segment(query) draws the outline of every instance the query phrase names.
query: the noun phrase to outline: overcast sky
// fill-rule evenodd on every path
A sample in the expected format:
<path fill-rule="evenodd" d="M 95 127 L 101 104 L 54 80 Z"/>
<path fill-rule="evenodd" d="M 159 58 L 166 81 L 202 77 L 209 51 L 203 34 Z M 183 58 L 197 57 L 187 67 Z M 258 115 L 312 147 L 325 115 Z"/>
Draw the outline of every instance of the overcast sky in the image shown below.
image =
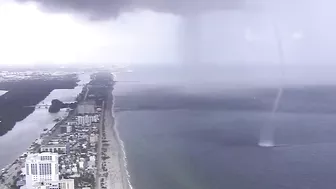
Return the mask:
<path fill-rule="evenodd" d="M 336 4 L 333 0 L 249 0 L 244 6 L 228 5 L 220 5 L 224 8 L 220 11 L 214 10 L 212 5 L 201 11 L 199 7 L 205 7 L 206 4 L 175 4 L 166 2 L 180 2 L 182 1 L 119 0 L 112 4 L 106 4 L 106 0 L 92 1 L 80 1 L 76 0 L 58 1 L 43 1 L 47 4 L 33 1 L 21 0 L 25 2 L 20 4 L 16 1 L 0 0 L 0 64 L 10 64 L 17 65 L 21 64 L 56 63 L 112 63 L 117 64 L 180 63 L 193 52 L 197 52 L 199 61 L 210 63 L 220 63 L 245 62 L 245 64 L 264 63 L 273 63 L 278 61 L 278 52 L 275 31 L 276 26 L 282 42 L 285 58 L 288 64 L 318 64 L 322 63 L 333 64 L 336 59 L 335 27 L 333 23 L 336 14 L 332 7 Z M 190 48 L 190 46 L 198 46 L 190 53 L 185 53 L 185 47 Z M 200 12 L 197 17 L 191 9 Z M 184 8 L 175 8 L 179 6 Z"/>
<path fill-rule="evenodd" d="M 81 17 L 77 17 L 69 13 L 49 13 L 40 11 L 36 3 L 30 3 L 20 4 L 8 1 L 0 3 L 0 64 L 9 64 L 54 63 L 69 63 L 96 62 L 100 63 L 111 62 L 119 62 L 123 63 L 134 62 L 156 62 L 164 60 L 167 62 L 172 62 L 176 61 L 175 51 L 176 47 L 176 28 L 179 20 L 176 16 L 168 14 L 158 14 L 148 10 L 129 12 L 124 13 L 113 19 L 91 22 Z"/>

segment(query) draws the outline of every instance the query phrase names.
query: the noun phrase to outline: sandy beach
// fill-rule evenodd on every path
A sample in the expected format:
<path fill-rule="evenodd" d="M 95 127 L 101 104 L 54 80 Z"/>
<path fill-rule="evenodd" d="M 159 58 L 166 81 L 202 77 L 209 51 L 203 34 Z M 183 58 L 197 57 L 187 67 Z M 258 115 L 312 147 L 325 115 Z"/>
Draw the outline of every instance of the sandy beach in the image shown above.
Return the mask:
<path fill-rule="evenodd" d="M 117 131 L 113 114 L 112 97 L 111 99 L 106 105 L 104 115 L 104 119 L 102 127 L 102 133 L 101 137 L 102 141 L 101 150 L 102 156 L 106 155 L 107 159 L 101 157 L 100 168 L 99 166 L 100 172 L 99 176 L 97 183 L 98 187 L 102 188 L 115 189 L 131 189 L 131 187 L 128 180 L 128 176 L 126 168 L 125 156 L 123 149 L 123 145 L 118 135 L 118 131 Z"/>

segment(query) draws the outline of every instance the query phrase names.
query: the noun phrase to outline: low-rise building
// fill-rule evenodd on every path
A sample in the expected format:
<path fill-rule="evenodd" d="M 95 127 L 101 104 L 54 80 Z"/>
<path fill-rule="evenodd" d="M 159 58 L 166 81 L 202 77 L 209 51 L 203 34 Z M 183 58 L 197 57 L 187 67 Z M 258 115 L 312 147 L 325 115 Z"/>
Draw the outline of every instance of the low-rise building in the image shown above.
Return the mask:
<path fill-rule="evenodd" d="M 58 184 L 59 184 L 59 189 L 72 189 L 76 188 L 74 186 L 74 179 L 61 179 Z"/>
<path fill-rule="evenodd" d="M 73 126 L 71 125 L 66 125 L 68 124 L 64 125 L 61 125 L 60 128 L 60 132 L 63 133 L 69 133 L 73 131 Z"/>
<path fill-rule="evenodd" d="M 75 179 L 62 179 L 58 181 L 46 182 L 47 183 L 41 182 L 37 183 L 31 188 L 34 189 L 75 189 L 74 180 Z M 24 186 L 19 189 L 29 189 L 27 185 L 24 185 Z"/>
<path fill-rule="evenodd" d="M 42 145 L 41 148 L 41 152 L 47 152 L 62 153 L 67 153 L 68 151 L 68 144 L 45 144 L 47 145 Z"/>
<path fill-rule="evenodd" d="M 89 139 L 90 143 L 96 143 L 98 141 L 98 137 L 97 134 L 92 134 L 94 133 L 90 134 L 90 135 Z"/>

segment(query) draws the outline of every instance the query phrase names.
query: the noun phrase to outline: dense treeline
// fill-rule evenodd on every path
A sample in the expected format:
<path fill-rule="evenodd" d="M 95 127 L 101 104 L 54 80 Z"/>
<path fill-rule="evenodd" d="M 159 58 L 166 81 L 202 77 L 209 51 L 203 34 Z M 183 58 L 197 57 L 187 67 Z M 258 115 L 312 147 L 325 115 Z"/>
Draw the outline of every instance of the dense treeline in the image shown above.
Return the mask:
<path fill-rule="evenodd" d="M 61 101 L 57 99 L 53 99 L 55 100 L 52 100 L 51 105 L 48 110 L 51 113 L 56 113 L 60 111 L 61 109 L 66 108 L 75 109 L 77 106 L 77 102 L 69 103 L 64 103 Z"/>

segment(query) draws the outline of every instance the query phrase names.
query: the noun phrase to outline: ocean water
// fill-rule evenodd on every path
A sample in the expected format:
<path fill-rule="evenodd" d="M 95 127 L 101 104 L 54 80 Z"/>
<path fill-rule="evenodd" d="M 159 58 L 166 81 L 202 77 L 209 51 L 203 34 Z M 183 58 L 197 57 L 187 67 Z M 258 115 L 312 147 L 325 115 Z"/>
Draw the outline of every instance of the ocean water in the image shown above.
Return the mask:
<path fill-rule="evenodd" d="M 318 103 L 326 103 L 327 107 L 334 106 L 334 101 L 324 97 L 315 103 L 300 93 L 287 97 L 287 104 L 280 100 L 280 106 L 288 111 L 277 112 L 274 119 L 270 120 L 273 100 L 259 99 L 258 103 L 263 105 L 245 109 L 245 99 L 249 97 L 256 98 L 253 93 L 249 94 L 233 93 L 228 92 L 224 94 L 217 92 L 225 85 L 203 86 L 197 85 L 197 80 L 193 83 L 189 81 L 190 86 L 172 81 L 179 75 L 172 75 L 164 80 L 163 75 L 168 73 L 148 72 L 153 74 L 140 74 L 134 71 L 133 75 L 117 75 L 118 80 L 139 80 L 139 84 L 118 83 L 114 89 L 117 126 L 121 138 L 124 142 L 127 155 L 128 169 L 130 173 L 132 186 L 136 189 L 183 189 L 187 188 L 202 189 L 297 189 L 319 188 L 330 189 L 336 188 L 335 176 L 336 172 L 336 113 L 325 113 L 311 110 L 324 109 Z M 274 138 L 276 147 L 270 148 L 258 147 L 260 131 L 265 125 L 273 125 L 275 129 Z M 225 96 L 232 94 L 236 97 L 243 97 L 242 101 L 235 99 L 234 105 L 220 100 Z M 202 92 L 202 97 L 191 101 L 186 99 L 192 99 Z M 294 109 L 299 105 L 308 109 Z"/>
<path fill-rule="evenodd" d="M 132 184 L 135 189 L 153 189 L 157 188 L 166 189 L 200 188 L 219 189 L 223 188 L 276 189 L 284 188 L 293 189 L 320 188 L 335 188 L 334 176 L 336 172 L 335 161 L 336 135 L 335 116 L 279 114 L 274 122 L 276 126 L 275 143 L 279 147 L 269 148 L 262 148 L 257 146 L 260 130 L 269 114 L 260 112 L 197 111 L 189 110 L 173 110 L 169 111 L 138 111 L 117 113 L 118 128 L 125 145 Z"/>
<path fill-rule="evenodd" d="M 51 128 L 56 124 L 53 120 L 61 116 L 67 115 L 67 112 L 64 110 L 59 111 L 61 112 L 50 114 L 47 109 L 36 109 L 35 111 L 23 120 L 19 122 L 17 122 L 13 129 L 8 132 L 4 135 L 0 137 L 0 166 L 1 168 L 11 163 L 27 149 L 35 139 L 39 138 L 41 132 L 46 128 Z M 53 90 L 42 102 L 46 104 L 50 104 L 53 99 L 58 99 L 64 102 L 73 102 L 78 94 L 82 91 L 82 86 L 78 86 L 73 89 L 59 89 Z M 83 84 L 89 82 L 90 78 L 89 74 L 84 74 L 79 76 L 79 84 Z"/>

